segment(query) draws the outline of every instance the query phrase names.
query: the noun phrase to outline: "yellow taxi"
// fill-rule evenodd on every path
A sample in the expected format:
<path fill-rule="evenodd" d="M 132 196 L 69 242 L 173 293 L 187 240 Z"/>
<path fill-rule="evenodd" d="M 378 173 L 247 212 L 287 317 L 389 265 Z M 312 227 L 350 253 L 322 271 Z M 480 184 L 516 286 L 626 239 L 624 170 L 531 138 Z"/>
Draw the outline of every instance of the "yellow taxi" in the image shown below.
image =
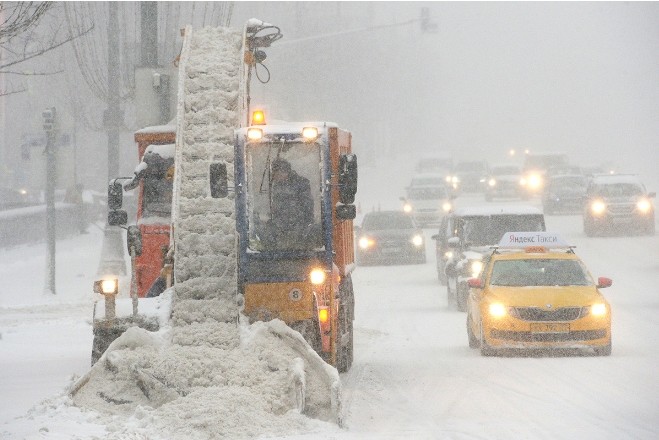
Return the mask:
<path fill-rule="evenodd" d="M 567 244 L 556 234 L 548 232 L 509 232 L 504 235 L 487 260 L 479 277 L 468 280 L 470 289 L 468 301 L 467 332 L 470 348 L 480 348 L 482 356 L 495 355 L 508 349 L 535 349 L 540 351 L 558 349 L 585 349 L 601 356 L 608 356 L 611 352 L 611 308 L 599 290 L 612 285 L 612 279 L 601 277 L 595 282 L 581 260 Z"/>

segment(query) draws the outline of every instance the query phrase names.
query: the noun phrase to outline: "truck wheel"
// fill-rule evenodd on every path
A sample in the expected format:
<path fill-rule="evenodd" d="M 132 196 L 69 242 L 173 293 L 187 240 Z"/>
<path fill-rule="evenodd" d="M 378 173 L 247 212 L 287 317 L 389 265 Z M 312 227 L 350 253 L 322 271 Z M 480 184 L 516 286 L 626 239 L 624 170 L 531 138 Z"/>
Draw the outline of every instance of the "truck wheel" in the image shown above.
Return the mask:
<path fill-rule="evenodd" d="M 96 328 L 92 331 L 94 335 L 93 340 L 91 358 L 91 364 L 92 366 L 99 360 L 110 344 L 122 334 L 124 330 L 123 329 L 109 328 Z"/>
<path fill-rule="evenodd" d="M 447 278 L 443 268 L 437 268 L 438 280 L 440 284 L 441 285 L 446 286 L 447 284 Z"/>
<path fill-rule="evenodd" d="M 589 220 L 586 218 L 584 218 L 583 225 L 584 229 L 584 233 L 589 237 L 592 237 L 596 235 L 595 231 L 595 227 L 593 223 Z"/>

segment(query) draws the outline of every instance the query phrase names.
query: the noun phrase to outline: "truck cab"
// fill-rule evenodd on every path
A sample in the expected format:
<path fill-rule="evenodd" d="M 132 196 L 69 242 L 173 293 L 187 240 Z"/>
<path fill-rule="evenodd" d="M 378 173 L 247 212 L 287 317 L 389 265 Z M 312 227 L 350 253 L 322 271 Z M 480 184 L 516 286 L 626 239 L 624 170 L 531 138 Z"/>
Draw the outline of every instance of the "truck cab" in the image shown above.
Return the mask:
<path fill-rule="evenodd" d="M 347 371 L 352 363 L 354 300 L 351 275 L 355 265 L 353 223 L 357 208 L 353 205 L 357 181 L 357 162 L 351 146 L 351 134 L 328 122 L 313 123 L 289 123 L 278 125 L 255 125 L 236 130 L 235 161 L 235 186 L 236 222 L 239 239 L 238 287 L 244 298 L 244 313 L 252 321 L 279 318 L 301 333 L 314 349 L 328 362 L 342 371 Z M 211 172 L 211 185 L 217 188 L 226 187 L 226 169 L 217 173 Z M 281 167 L 286 168 L 288 180 L 293 187 L 284 188 Z"/>

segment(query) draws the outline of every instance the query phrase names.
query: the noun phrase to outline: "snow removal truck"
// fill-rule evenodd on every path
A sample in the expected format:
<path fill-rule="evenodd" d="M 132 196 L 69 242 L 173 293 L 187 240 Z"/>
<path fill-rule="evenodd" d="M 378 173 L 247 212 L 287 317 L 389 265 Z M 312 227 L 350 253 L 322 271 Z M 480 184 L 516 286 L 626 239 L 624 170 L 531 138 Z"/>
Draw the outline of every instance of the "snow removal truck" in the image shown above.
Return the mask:
<path fill-rule="evenodd" d="M 265 124 L 264 114 L 256 111 L 247 121 L 249 88 L 230 77 L 236 69 L 216 73 L 212 82 L 205 79 L 206 55 L 196 55 L 194 51 L 203 49 L 203 43 L 186 49 L 185 40 L 181 59 L 192 65 L 198 60 L 200 67 L 192 66 L 179 93 L 179 113 L 176 125 L 144 128 L 135 134 L 140 160 L 133 177 L 113 179 L 108 188 L 108 225 L 125 227 L 132 264 L 131 299 L 118 299 L 118 280 L 98 280 L 93 289 L 106 298 L 95 305 L 92 364 L 99 360 L 108 346 L 128 328 L 136 326 L 154 331 L 162 324 L 163 311 L 158 305 L 158 298 L 145 297 L 168 265 L 167 287 L 174 286 L 176 293 L 174 303 L 185 303 L 189 294 L 198 304 L 191 307 L 209 307 L 211 297 L 215 302 L 218 289 L 199 291 L 210 279 L 225 290 L 220 301 L 238 301 L 240 313 L 252 322 L 279 319 L 301 334 L 315 352 L 340 371 L 348 371 L 353 359 L 354 296 L 351 275 L 354 265 L 353 224 L 356 212 L 354 201 L 357 185 L 357 160 L 352 151 L 350 133 L 329 122 Z M 237 103 L 219 99 L 213 111 L 229 116 L 217 122 L 215 131 L 199 116 L 201 111 L 186 103 L 195 99 L 191 91 L 204 94 L 203 87 L 219 85 L 237 93 L 237 100 L 243 102 L 243 115 L 232 116 Z M 263 57 L 258 48 L 270 43 L 257 33 L 273 25 L 248 23 L 242 39 L 244 55 L 237 58 L 246 64 Z M 123 190 L 138 189 L 137 224 L 126 227 L 128 215 L 122 208 Z M 220 314 L 227 323 L 233 318 Z M 206 104 L 206 95 L 198 102 Z M 294 182 L 285 186 L 286 179 Z"/>
<path fill-rule="evenodd" d="M 353 363 L 353 344 L 354 296 L 351 274 L 354 267 L 354 241 L 352 221 L 356 214 L 354 200 L 357 187 L 357 158 L 352 152 L 350 133 L 329 122 L 289 123 L 266 125 L 263 112 L 254 111 L 252 125 L 236 130 L 235 159 L 235 192 L 239 255 L 238 274 L 239 291 L 244 297 L 243 313 L 253 321 L 279 318 L 298 331 L 323 358 L 340 371 L 347 371 Z M 210 169 L 212 197 L 225 197 L 229 196 L 226 166 L 215 162 Z"/>

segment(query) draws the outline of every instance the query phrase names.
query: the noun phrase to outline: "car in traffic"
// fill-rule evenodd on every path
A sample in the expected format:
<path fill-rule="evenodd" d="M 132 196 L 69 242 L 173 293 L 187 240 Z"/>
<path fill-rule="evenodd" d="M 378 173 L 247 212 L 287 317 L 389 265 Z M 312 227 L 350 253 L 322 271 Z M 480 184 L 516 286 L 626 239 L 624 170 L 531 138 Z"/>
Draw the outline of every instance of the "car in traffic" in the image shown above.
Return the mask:
<path fill-rule="evenodd" d="M 549 173 L 549 169 L 564 169 L 569 166 L 568 155 L 558 152 L 530 152 L 525 154 L 524 163 L 522 170 L 522 184 L 528 196 L 541 195 L 546 183 L 546 177 Z"/>
<path fill-rule="evenodd" d="M 625 233 L 634 232 L 649 235 L 655 235 L 655 211 L 653 200 L 656 196 L 656 192 L 648 192 L 638 175 L 628 174 L 621 174 L 615 175 L 605 174 L 594 176 L 590 181 L 586 193 L 586 202 L 583 208 L 583 225 L 584 233 L 588 236 L 596 236 L 611 233 Z"/>
<path fill-rule="evenodd" d="M 406 196 L 400 199 L 404 202 L 403 210 L 414 218 L 416 222 L 420 227 L 424 227 L 428 225 L 438 225 L 445 214 L 449 212 L 453 207 L 453 201 L 454 197 L 445 182 L 442 175 L 424 174 L 416 176 L 412 179 L 411 185 L 406 188 Z"/>
<path fill-rule="evenodd" d="M 436 241 L 436 258 L 438 278 L 441 285 L 446 285 L 447 299 L 449 308 L 455 308 L 460 311 L 466 311 L 468 290 L 467 280 L 478 275 L 483 266 L 482 257 L 490 252 L 490 247 L 497 244 L 502 234 L 509 230 L 526 231 L 546 231 L 544 214 L 537 207 L 524 205 L 505 205 L 497 207 L 488 205 L 481 207 L 467 207 L 457 209 L 446 217 L 440 226 L 439 232 L 431 237 Z"/>
<path fill-rule="evenodd" d="M 521 182 L 521 169 L 515 165 L 495 165 L 490 168 L 490 172 L 486 180 L 485 193 L 485 201 L 491 201 L 496 198 L 524 198 L 527 194 L 523 189 Z"/>
<path fill-rule="evenodd" d="M 401 211 L 390 210 L 386 211 L 375 211 L 367 213 L 364 217 L 361 226 L 357 228 L 357 261 L 360 265 L 383 264 L 422 264 L 426 262 L 425 243 L 423 232 L 416 224 L 413 217 Z"/>
<path fill-rule="evenodd" d="M 515 350 L 538 350 L 543 354 L 549 350 L 586 350 L 600 356 L 609 356 L 612 350 L 611 325 L 611 307 L 599 290 L 612 285 L 612 279 L 601 277 L 595 281 L 580 258 L 575 253 L 572 247 L 556 234 L 547 232 L 508 232 L 503 235 L 497 248 L 487 257 L 482 273 L 468 281 L 470 289 L 468 300 L 467 325 L 468 347 L 479 348 L 482 355 L 496 355 Z"/>
<path fill-rule="evenodd" d="M 556 175 L 549 175 L 542 196 L 542 200 L 543 210 L 545 214 L 550 215 L 557 213 L 571 214 L 572 213 L 577 214 L 581 212 L 585 198 L 588 181 L 584 175 L 580 174 L 560 174 Z"/>
<path fill-rule="evenodd" d="M 457 190 L 464 192 L 484 192 L 486 179 L 489 173 L 488 165 L 486 161 L 473 160 L 475 161 L 465 161 L 457 163 L 451 172 L 450 176 L 447 176 L 447 181 Z"/>

